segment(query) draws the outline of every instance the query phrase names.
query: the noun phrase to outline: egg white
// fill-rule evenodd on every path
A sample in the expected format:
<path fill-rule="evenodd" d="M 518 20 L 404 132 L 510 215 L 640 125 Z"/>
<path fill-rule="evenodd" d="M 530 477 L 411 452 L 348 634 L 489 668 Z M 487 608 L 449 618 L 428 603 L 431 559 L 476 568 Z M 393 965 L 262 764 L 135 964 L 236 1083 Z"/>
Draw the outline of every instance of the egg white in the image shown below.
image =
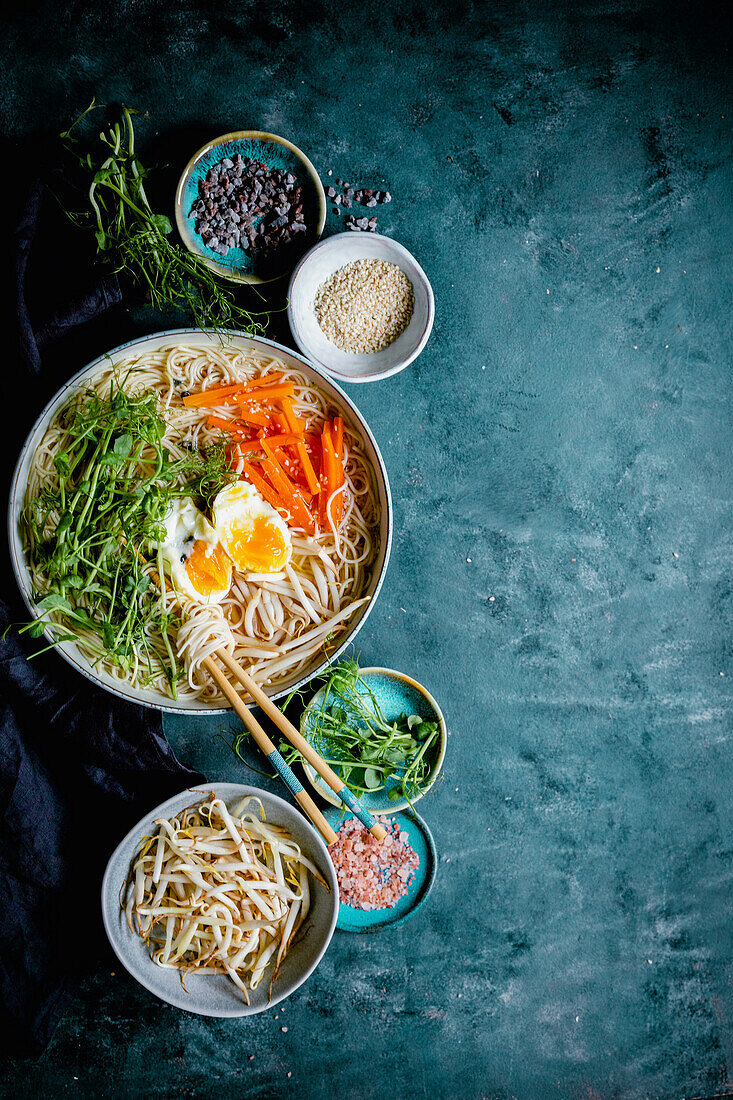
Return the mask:
<path fill-rule="evenodd" d="M 206 553 L 210 554 L 219 544 L 219 539 L 216 531 L 212 525 L 198 509 L 190 498 L 184 498 L 175 502 L 167 514 L 164 523 L 166 533 L 165 539 L 155 544 L 161 551 L 176 592 L 183 593 L 199 603 L 220 603 L 229 591 L 230 581 L 226 586 L 207 595 L 200 593 L 192 583 L 186 568 L 186 562 L 196 542 L 200 541 L 206 544 Z"/>

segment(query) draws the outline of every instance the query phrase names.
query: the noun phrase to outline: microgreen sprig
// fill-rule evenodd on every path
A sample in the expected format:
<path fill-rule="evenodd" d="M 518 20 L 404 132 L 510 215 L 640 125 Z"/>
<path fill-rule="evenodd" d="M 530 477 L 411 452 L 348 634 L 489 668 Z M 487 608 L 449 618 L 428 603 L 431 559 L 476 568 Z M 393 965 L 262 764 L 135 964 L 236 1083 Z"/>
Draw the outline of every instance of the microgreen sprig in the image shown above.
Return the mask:
<path fill-rule="evenodd" d="M 240 328 L 254 335 L 263 333 L 266 313 L 254 314 L 236 304 L 233 291 L 225 286 L 200 257 L 191 253 L 170 238 L 172 227 L 168 216 L 154 212 L 147 197 L 144 182 L 149 173 L 136 155 L 132 110 L 122 107 L 122 120 L 99 132 L 100 150 L 80 152 L 77 127 L 96 107 L 95 100 L 60 137 L 65 148 L 91 178 L 88 191 L 90 210 L 67 213 L 76 224 L 94 228 L 98 252 L 148 295 L 152 304 L 159 309 L 181 308 L 191 313 L 200 328 Z"/>
<path fill-rule="evenodd" d="M 33 595 L 42 615 L 21 629 L 36 639 L 49 628 L 55 643 L 84 636 L 84 644 L 98 660 L 112 661 L 141 683 L 151 680 L 163 670 L 175 697 L 175 684 L 182 674 L 171 645 L 180 624 L 180 612 L 167 609 L 162 595 L 145 570 L 146 554 L 164 535 L 164 520 L 174 498 L 191 495 L 206 506 L 214 495 L 234 479 L 223 444 L 215 444 L 205 452 L 194 451 L 174 460 L 164 443 L 166 424 L 159 411 L 156 394 L 138 395 L 126 393 L 121 381 L 112 379 L 107 396 L 88 389 L 62 412 L 64 445 L 53 455 L 57 478 L 27 501 L 21 519 L 29 561 L 43 589 Z M 163 650 L 153 642 L 162 638 Z"/>
<path fill-rule="evenodd" d="M 331 667 L 323 688 L 320 706 L 309 714 L 307 735 L 327 763 L 336 768 L 347 787 L 357 796 L 386 790 L 388 799 L 394 803 L 403 798 L 412 806 L 411 800 L 426 791 L 429 784 L 439 738 L 438 724 L 416 715 L 401 714 L 394 722 L 386 718 L 375 695 L 361 676 L 358 661 L 349 658 Z M 287 742 L 281 741 L 280 750 L 288 763 L 303 762 L 301 754 Z"/>

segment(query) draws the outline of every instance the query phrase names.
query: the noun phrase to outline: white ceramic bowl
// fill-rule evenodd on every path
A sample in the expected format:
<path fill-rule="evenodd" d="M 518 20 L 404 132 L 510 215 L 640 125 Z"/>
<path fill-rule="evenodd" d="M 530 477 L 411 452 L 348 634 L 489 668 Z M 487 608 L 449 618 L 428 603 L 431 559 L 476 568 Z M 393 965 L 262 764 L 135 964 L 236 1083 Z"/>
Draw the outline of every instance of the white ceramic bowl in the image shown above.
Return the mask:
<path fill-rule="evenodd" d="M 191 1012 L 212 1017 L 238 1017 L 256 1014 L 276 1005 L 303 984 L 319 963 L 332 937 L 338 916 L 339 894 L 335 871 L 322 839 L 300 812 L 282 799 L 263 790 L 235 783 L 213 783 L 200 790 L 185 790 L 152 810 L 130 831 L 113 852 L 104 874 L 101 897 L 104 927 L 114 952 L 128 971 L 138 982 L 163 1001 Z M 169 818 L 203 798 L 208 791 L 214 791 L 230 808 L 248 794 L 261 799 L 268 821 L 287 828 L 304 852 L 312 859 L 328 884 L 329 891 L 314 881 L 311 887 L 312 904 L 297 941 L 285 959 L 269 1000 L 269 972 L 251 995 L 249 1006 L 226 975 L 189 975 L 183 988 L 178 971 L 160 967 L 152 961 L 142 940 L 129 930 L 120 902 L 120 892 L 140 840 L 154 831 L 156 818 Z"/>
<path fill-rule="evenodd" d="M 423 270 L 407 249 L 389 237 L 363 232 L 346 231 L 329 237 L 315 245 L 301 260 L 294 270 L 289 287 L 288 318 L 293 336 L 301 351 L 322 370 L 341 380 L 357 383 L 373 381 L 389 377 L 404 369 L 421 353 L 430 335 L 434 317 L 434 299 L 431 286 Z M 403 333 L 384 350 L 373 353 L 357 354 L 344 352 L 328 339 L 320 328 L 314 312 L 315 297 L 320 285 L 342 266 L 360 259 L 378 259 L 393 263 L 404 271 L 413 285 L 414 307 L 412 319 Z"/>
<path fill-rule="evenodd" d="M 82 389 L 100 368 L 119 357 L 128 357 L 151 351 L 174 342 L 200 347 L 212 344 L 219 345 L 220 335 L 195 329 L 178 329 L 140 338 L 118 347 L 95 360 L 70 379 L 45 408 L 36 422 L 22 450 L 11 482 L 8 521 L 11 562 L 19 588 L 33 618 L 41 613 L 33 601 L 32 586 L 19 530 L 19 520 L 23 505 L 31 460 L 40 441 L 59 407 L 69 401 L 74 391 Z M 365 441 L 365 451 L 374 471 L 380 510 L 379 549 L 367 591 L 370 601 L 355 613 L 336 651 L 331 655 L 330 660 L 338 659 L 365 621 L 380 590 L 389 559 L 392 527 L 392 505 L 386 469 L 377 444 L 367 424 L 349 397 L 331 380 L 297 354 L 272 341 L 231 331 L 225 336 L 232 346 L 257 349 L 270 354 L 275 353 L 293 368 L 309 376 Z M 174 700 L 156 690 L 135 688 L 113 679 L 101 669 L 94 669 L 73 642 L 63 642 L 55 648 L 76 669 L 99 686 L 126 700 L 169 712 L 225 713 L 229 708 L 218 709 L 199 701 Z M 317 656 L 312 665 L 276 690 L 265 688 L 276 699 L 301 686 L 324 669 L 329 661 Z"/>

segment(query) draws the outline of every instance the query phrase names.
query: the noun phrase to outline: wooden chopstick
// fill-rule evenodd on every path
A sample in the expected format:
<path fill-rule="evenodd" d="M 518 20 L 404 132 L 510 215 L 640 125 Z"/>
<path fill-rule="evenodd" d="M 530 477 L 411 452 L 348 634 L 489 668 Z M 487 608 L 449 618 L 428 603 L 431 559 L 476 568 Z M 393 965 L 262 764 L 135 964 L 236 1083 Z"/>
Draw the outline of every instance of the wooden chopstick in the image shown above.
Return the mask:
<path fill-rule="evenodd" d="M 337 840 L 337 835 L 308 793 L 304 789 L 265 731 L 213 660 L 207 656 L 202 663 L 231 704 L 234 710 L 251 733 L 255 741 L 289 788 L 303 810 L 329 846 Z"/>
<path fill-rule="evenodd" d="M 340 778 L 270 699 L 252 677 L 231 656 L 225 649 L 221 648 L 216 651 L 216 655 L 231 673 L 246 689 L 252 698 L 270 718 L 290 742 L 314 768 L 321 777 L 343 802 L 378 840 L 382 840 L 386 835 L 386 830 L 361 804 Z"/>
<path fill-rule="evenodd" d="M 343 802 L 379 841 L 386 837 L 386 830 L 363 808 L 358 800 L 274 704 L 249 674 L 236 663 L 224 648 L 216 649 L 216 655 L 273 721 L 288 739 L 312 765 Z M 252 734 L 256 742 L 291 791 L 299 804 L 329 846 L 337 840 L 337 835 L 254 716 L 212 659 L 207 656 L 201 663 L 209 672 L 242 721 Z M 157 571 L 153 569 L 150 575 L 157 587 L 161 587 Z M 148 564 L 142 554 L 137 553 L 142 563 Z"/>

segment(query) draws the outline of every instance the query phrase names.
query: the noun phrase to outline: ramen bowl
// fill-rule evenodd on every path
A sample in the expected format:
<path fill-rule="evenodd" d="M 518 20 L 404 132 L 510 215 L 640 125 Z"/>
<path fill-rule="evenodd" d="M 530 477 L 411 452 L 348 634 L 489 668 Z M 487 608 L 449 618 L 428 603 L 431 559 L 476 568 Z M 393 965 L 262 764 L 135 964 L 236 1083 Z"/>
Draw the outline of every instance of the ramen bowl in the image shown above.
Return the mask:
<path fill-rule="evenodd" d="M 374 489 L 379 511 L 378 550 L 364 594 L 369 601 L 355 611 L 335 650 L 327 657 L 320 653 L 304 668 L 276 687 L 263 686 L 266 692 L 277 699 L 300 687 L 342 654 L 366 620 L 381 588 L 390 555 L 392 523 L 392 506 L 387 474 L 379 448 L 368 426 L 354 404 L 339 386 L 299 355 L 272 341 L 232 331 L 222 336 L 232 348 L 278 356 L 292 369 L 298 370 L 313 382 L 363 440 L 365 456 L 374 472 Z M 219 347 L 222 334 L 192 329 L 176 329 L 130 341 L 97 358 L 72 377 L 43 410 L 30 433 L 22 450 L 11 482 L 8 522 L 11 562 L 20 591 L 32 617 L 40 616 L 41 612 L 34 600 L 33 587 L 24 549 L 19 523 L 24 503 L 31 464 L 37 449 L 57 411 L 90 383 L 94 376 L 115 359 L 132 357 L 153 352 L 172 343 L 183 343 L 193 348 Z M 64 641 L 55 646 L 58 652 L 71 666 L 98 686 L 125 700 L 172 713 L 225 713 L 229 708 L 216 706 L 201 700 L 173 699 L 156 689 L 136 687 L 114 678 L 101 667 L 93 667 L 73 641 Z M 49 643 L 54 640 L 48 629 L 45 635 Z"/>

